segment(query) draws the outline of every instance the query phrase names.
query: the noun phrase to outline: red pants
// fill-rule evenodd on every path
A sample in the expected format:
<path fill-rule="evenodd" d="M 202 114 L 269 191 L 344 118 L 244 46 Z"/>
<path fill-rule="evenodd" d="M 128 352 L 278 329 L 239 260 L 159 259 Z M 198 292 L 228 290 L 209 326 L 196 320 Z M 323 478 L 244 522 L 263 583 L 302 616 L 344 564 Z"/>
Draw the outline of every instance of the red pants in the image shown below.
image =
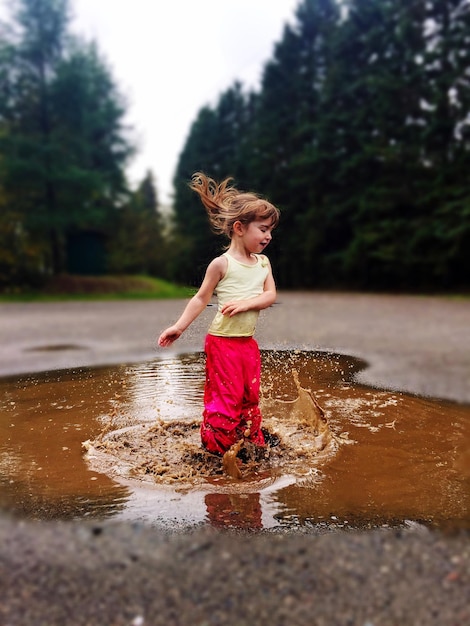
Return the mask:
<path fill-rule="evenodd" d="M 265 446 L 265 441 L 260 428 L 262 417 L 259 407 L 260 376 L 261 364 L 258 345 L 254 337 L 222 337 L 207 335 L 205 344 L 206 360 L 206 380 L 205 384 L 203 421 L 201 427 L 201 437 L 204 447 L 211 452 L 223 454 L 242 437 L 247 425 L 247 421 L 252 420 L 251 433 L 248 439 L 258 446 Z"/>

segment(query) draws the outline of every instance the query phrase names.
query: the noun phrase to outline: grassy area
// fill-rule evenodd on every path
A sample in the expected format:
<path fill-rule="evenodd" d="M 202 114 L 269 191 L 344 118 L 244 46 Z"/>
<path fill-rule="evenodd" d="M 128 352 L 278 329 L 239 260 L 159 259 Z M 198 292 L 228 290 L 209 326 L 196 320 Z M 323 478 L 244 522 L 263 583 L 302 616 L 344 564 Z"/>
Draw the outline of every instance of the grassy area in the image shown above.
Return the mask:
<path fill-rule="evenodd" d="M 0 302 L 56 301 L 73 300 L 108 300 L 131 299 L 165 299 L 190 297 L 194 293 L 194 289 L 178 286 L 164 280 L 145 276 L 86 276 L 63 275 L 52 278 L 43 288 L 36 290 L 19 290 L 0 294 Z"/>

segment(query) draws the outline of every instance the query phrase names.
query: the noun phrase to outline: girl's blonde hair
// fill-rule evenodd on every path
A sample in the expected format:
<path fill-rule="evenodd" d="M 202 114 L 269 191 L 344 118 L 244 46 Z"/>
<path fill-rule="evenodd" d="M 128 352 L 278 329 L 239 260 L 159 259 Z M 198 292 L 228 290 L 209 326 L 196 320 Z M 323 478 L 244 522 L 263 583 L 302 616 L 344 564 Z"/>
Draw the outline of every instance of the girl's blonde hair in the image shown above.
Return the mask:
<path fill-rule="evenodd" d="M 219 183 L 201 172 L 196 172 L 188 186 L 199 195 L 208 215 L 211 226 L 214 232 L 218 234 L 224 234 L 231 239 L 233 232 L 233 224 L 239 220 L 244 226 L 255 220 L 270 220 L 273 228 L 278 225 L 280 216 L 279 209 L 269 202 L 252 192 L 241 192 L 229 184 L 232 179 L 228 178 Z"/>

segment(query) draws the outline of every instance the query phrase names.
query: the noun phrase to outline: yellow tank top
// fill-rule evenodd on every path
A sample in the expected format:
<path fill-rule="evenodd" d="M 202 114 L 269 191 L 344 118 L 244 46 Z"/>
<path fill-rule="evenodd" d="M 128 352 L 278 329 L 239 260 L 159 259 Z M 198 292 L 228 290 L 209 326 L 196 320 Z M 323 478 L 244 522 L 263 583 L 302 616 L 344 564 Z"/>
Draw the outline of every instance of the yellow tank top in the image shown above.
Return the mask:
<path fill-rule="evenodd" d="M 254 297 L 261 294 L 264 290 L 264 284 L 269 272 L 269 266 L 267 258 L 263 255 L 256 255 L 257 263 L 253 265 L 245 265 L 232 257 L 227 253 L 223 253 L 227 260 L 227 270 L 224 276 L 219 282 L 216 289 L 218 304 L 218 311 L 208 330 L 209 334 L 218 336 L 237 337 L 246 337 L 254 334 L 259 312 L 253 310 L 240 313 L 232 317 L 225 316 L 220 312 L 225 303 L 236 300 L 242 300 Z"/>

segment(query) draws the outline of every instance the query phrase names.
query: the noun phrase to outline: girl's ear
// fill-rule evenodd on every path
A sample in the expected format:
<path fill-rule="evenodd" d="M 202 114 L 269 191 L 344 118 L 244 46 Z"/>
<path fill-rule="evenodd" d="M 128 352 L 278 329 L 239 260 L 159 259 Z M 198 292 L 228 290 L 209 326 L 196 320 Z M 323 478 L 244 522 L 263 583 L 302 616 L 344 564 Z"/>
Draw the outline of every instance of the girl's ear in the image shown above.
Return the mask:
<path fill-rule="evenodd" d="M 233 227 L 233 233 L 239 236 L 243 235 L 244 229 L 243 224 L 241 223 L 242 222 L 238 220 L 234 222 Z"/>

